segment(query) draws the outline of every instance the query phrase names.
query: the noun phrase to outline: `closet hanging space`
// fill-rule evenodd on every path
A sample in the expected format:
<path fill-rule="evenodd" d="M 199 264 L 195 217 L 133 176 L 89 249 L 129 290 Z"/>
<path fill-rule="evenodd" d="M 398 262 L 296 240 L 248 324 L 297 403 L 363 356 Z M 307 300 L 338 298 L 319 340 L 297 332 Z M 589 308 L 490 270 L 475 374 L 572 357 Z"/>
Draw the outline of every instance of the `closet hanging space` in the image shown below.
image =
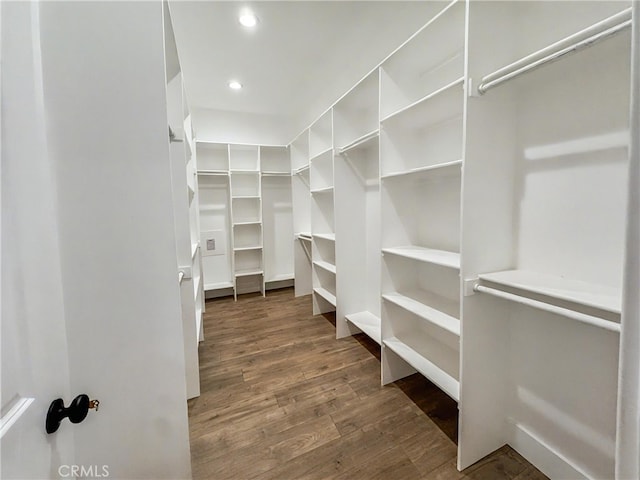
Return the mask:
<path fill-rule="evenodd" d="M 469 74 L 473 81 L 468 102 L 462 233 L 463 276 L 465 283 L 463 334 L 459 466 L 463 468 L 507 442 L 549 476 L 557 478 L 614 478 L 617 385 L 628 161 L 631 10 L 626 2 L 503 2 L 499 4 L 470 2 Z"/>

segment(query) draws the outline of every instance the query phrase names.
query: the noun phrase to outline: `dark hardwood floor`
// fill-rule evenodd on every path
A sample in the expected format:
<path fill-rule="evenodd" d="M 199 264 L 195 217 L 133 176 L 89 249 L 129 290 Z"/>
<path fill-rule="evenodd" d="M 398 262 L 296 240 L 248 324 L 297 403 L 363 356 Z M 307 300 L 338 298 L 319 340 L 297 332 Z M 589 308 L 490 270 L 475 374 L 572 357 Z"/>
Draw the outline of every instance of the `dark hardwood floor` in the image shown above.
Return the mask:
<path fill-rule="evenodd" d="M 200 348 L 201 396 L 189 402 L 189 413 L 193 479 L 221 480 L 270 479 L 357 479 L 404 480 L 419 479 L 534 480 L 547 478 L 511 449 L 506 446 L 462 472 L 456 471 L 457 404 L 420 375 L 416 374 L 387 386 L 380 386 L 380 347 L 363 334 L 339 340 L 335 339 L 335 316 L 312 316 L 311 296 L 294 298 L 293 288 L 268 292 L 266 299 L 259 295 L 242 295 L 237 302 L 227 298 L 207 301 L 204 323 L 205 339 Z"/>

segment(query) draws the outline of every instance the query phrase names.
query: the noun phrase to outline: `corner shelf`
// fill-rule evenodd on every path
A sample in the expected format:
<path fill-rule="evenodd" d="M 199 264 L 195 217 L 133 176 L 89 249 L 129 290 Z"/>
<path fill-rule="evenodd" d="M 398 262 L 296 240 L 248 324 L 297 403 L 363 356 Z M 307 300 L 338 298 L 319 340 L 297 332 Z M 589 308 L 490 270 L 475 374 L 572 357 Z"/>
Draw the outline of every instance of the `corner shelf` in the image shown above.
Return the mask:
<path fill-rule="evenodd" d="M 368 336 L 381 345 L 381 321 L 379 317 L 368 311 L 360 312 L 346 315 L 345 318 Z"/>
<path fill-rule="evenodd" d="M 383 254 L 388 254 L 395 255 L 419 261 L 456 269 L 460 269 L 460 254 L 458 253 L 441 250 L 427 248 L 416 246 L 402 246 L 398 247 L 384 248 L 382 250 Z"/>

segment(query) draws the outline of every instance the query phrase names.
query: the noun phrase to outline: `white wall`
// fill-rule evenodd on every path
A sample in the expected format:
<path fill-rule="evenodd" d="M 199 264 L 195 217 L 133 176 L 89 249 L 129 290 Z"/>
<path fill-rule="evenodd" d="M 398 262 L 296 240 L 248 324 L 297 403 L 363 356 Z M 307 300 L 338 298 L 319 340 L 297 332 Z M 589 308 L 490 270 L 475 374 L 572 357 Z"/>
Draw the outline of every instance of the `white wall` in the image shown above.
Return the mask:
<path fill-rule="evenodd" d="M 204 141 L 226 143 L 239 143 L 269 145 L 285 145 L 289 143 L 295 134 L 296 127 L 289 118 L 282 116 L 265 115 L 250 113 L 226 111 L 198 108 L 190 108 L 197 141 Z"/>
<path fill-rule="evenodd" d="M 112 478 L 190 478 L 190 465 L 182 331 L 171 191 L 164 62 L 162 2 L 148 2 L 42 2 L 41 11 L 45 105 L 50 151 L 56 165 L 62 271 L 72 393 L 85 393 L 101 401 L 100 410 L 75 427 L 76 463 L 83 465 L 109 465 Z"/>

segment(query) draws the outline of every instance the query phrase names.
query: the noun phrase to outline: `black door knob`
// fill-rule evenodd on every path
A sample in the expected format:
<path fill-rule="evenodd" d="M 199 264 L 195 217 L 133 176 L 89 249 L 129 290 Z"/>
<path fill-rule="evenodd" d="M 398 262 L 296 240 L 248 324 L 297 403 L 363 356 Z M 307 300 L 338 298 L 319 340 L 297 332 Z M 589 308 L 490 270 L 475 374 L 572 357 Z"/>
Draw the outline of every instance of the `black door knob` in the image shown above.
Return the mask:
<path fill-rule="evenodd" d="M 59 398 L 52 402 L 48 410 L 45 424 L 47 433 L 50 434 L 56 432 L 64 418 L 69 418 L 70 422 L 75 423 L 80 423 L 85 419 L 90 408 L 97 408 L 99 402 L 96 400 L 90 400 L 86 394 L 80 394 L 71 403 L 68 408 L 65 408 L 63 399 Z"/>

